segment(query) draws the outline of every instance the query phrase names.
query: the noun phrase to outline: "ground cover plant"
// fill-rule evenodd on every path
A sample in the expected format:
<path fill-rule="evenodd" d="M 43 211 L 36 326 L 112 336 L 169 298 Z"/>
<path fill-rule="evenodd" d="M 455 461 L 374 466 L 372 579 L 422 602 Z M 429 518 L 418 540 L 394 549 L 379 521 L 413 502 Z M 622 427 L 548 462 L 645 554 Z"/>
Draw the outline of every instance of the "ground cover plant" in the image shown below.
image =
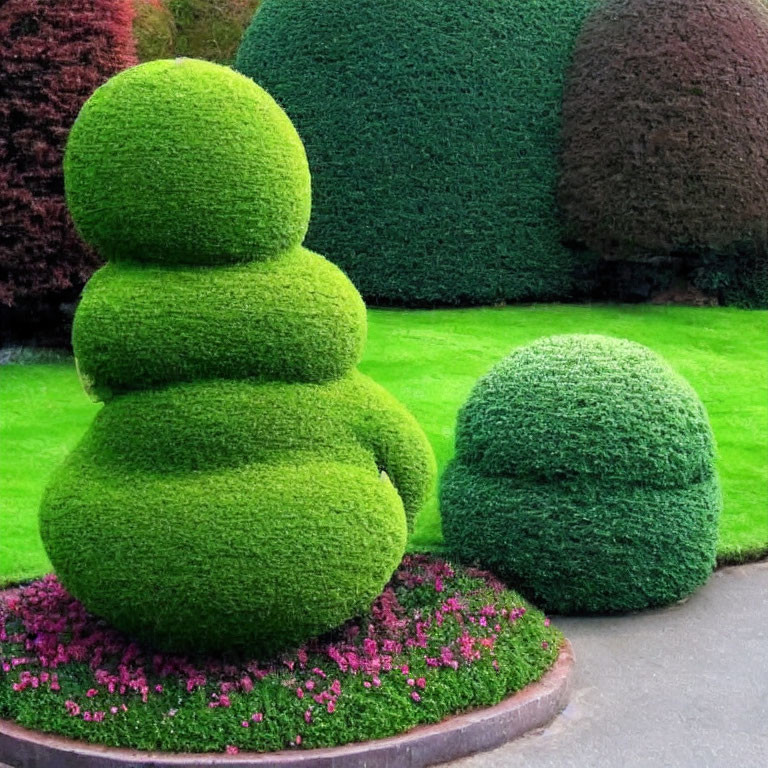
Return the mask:
<path fill-rule="evenodd" d="M 86 280 L 100 263 L 97 255 L 85 246 L 75 232 L 65 206 L 61 163 L 67 134 L 80 108 L 93 90 L 117 72 L 137 62 L 131 28 L 132 0 L 6 0 L 0 6 L 0 36 L 4 42 L 0 56 L 0 121 L 4 126 L 0 139 L 0 251 L 0 341 L 36 335 L 39 343 L 66 343 L 68 323 L 59 310 L 59 304 L 74 301 Z"/>
<path fill-rule="evenodd" d="M 455 457 L 441 479 L 440 506 L 446 545 L 462 561 L 481 564 L 515 585 L 545 610 L 557 613 L 587 613 L 637 610 L 678 602 L 706 582 L 715 564 L 718 521 L 722 501 L 714 461 L 715 447 L 707 414 L 692 387 L 646 346 L 606 336 L 573 334 L 545 337 L 515 350 L 477 382 L 458 416 Z"/>
<path fill-rule="evenodd" d="M 540 0 L 536 3 L 477 0 L 469 4 L 443 0 L 264 0 L 244 37 L 234 66 L 271 92 L 293 120 L 308 149 L 314 184 L 313 217 L 307 242 L 344 269 L 369 303 L 412 305 L 489 304 L 499 301 L 569 296 L 584 257 L 563 247 L 555 200 L 563 80 L 575 37 L 594 0 Z"/>
<path fill-rule="evenodd" d="M 210 659 L 173 656 L 142 648 L 91 617 L 52 576 L 31 584 L 0 605 L 0 715 L 30 728 L 114 746 L 187 752 L 274 750 L 289 747 L 320 747 L 389 736 L 476 706 L 489 706 L 541 677 L 556 659 L 563 637 L 541 613 L 504 588 L 492 575 L 423 556 L 407 556 L 367 615 L 350 622 L 334 633 L 271 661 L 248 658 Z"/>
<path fill-rule="evenodd" d="M 340 269 L 300 246 L 310 217 L 310 178 L 303 146 L 290 121 L 270 96 L 244 76 L 210 62 L 178 59 L 146 63 L 114 77 L 88 100 L 71 131 L 64 163 L 67 200 L 79 233 L 109 261 L 86 286 L 73 323 L 73 345 L 79 372 L 89 392 L 106 403 L 81 442 L 51 479 L 40 506 L 40 535 L 62 584 L 92 612 L 157 649 L 217 652 L 239 648 L 266 655 L 335 627 L 369 607 L 403 557 L 409 528 L 434 479 L 434 457 L 420 426 L 394 398 L 356 370 L 366 332 L 365 306 Z"/>
<path fill-rule="evenodd" d="M 768 8 L 759 0 L 605 0 L 590 14 L 578 39 L 566 84 L 563 109 L 563 166 L 559 197 L 570 224 L 570 236 L 607 258 L 644 263 L 660 289 L 677 275 L 725 303 L 767 307 L 768 303 L 768 235 L 764 227 L 768 209 L 768 143 L 762 119 L 768 109 L 765 81 L 768 68 Z"/>
<path fill-rule="evenodd" d="M 380 382 L 417 417 L 434 447 L 441 469 L 452 459 L 456 415 L 477 379 L 514 348 L 544 335 L 563 333 L 602 333 L 636 340 L 657 352 L 691 383 L 707 408 L 715 434 L 724 505 L 719 528 L 718 556 L 721 562 L 736 562 L 768 552 L 768 313 L 735 309 L 652 306 L 586 306 L 544 305 L 463 310 L 419 311 L 369 310 L 369 337 L 360 369 Z M 101 406 L 84 398 L 72 363 L 0 366 L 0 462 L 0 582 L 7 583 L 43 575 L 51 568 L 37 535 L 37 513 L 43 488 L 51 472 L 77 443 Z M 429 551 L 442 546 L 438 501 L 433 494 L 417 518 L 409 547 Z"/>

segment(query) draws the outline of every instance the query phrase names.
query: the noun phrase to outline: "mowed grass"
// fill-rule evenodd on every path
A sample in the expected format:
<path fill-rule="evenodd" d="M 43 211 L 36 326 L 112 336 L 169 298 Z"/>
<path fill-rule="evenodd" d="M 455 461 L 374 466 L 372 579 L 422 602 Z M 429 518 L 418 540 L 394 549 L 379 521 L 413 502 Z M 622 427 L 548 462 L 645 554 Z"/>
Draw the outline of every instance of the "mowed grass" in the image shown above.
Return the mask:
<path fill-rule="evenodd" d="M 428 434 L 442 468 L 453 454 L 453 436 L 456 414 L 477 379 L 510 350 L 541 336 L 563 333 L 601 333 L 635 340 L 657 351 L 693 384 L 707 407 L 717 439 L 724 500 L 719 549 L 721 562 L 737 562 L 768 552 L 768 313 L 725 308 L 607 305 L 534 305 L 527 306 L 435 311 L 375 310 L 369 311 L 369 339 L 361 369 L 382 384 L 410 408 Z M 37 535 L 37 506 L 48 475 L 80 438 L 100 406 L 83 395 L 72 363 L 3 366 L 0 372 L 0 585 L 39 576 L 51 569 Z M 439 550 L 442 543 L 436 493 L 419 516 L 410 546 L 416 550 Z"/>

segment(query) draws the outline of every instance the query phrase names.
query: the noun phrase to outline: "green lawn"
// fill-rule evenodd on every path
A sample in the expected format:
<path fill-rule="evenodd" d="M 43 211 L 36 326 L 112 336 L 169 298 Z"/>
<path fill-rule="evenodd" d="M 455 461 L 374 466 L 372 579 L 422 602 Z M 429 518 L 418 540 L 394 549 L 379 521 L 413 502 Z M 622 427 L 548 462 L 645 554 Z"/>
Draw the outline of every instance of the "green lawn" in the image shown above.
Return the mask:
<path fill-rule="evenodd" d="M 369 342 L 361 368 L 408 405 L 428 433 L 442 467 L 451 456 L 456 413 L 477 378 L 514 347 L 544 335 L 559 333 L 604 333 L 644 343 L 663 355 L 698 391 L 708 409 L 718 443 L 725 505 L 720 534 L 720 556 L 722 561 L 738 561 L 768 551 L 768 313 L 724 308 L 537 305 L 520 307 L 430 311 L 372 310 L 369 314 Z M 49 472 L 75 444 L 99 406 L 91 403 L 81 391 L 72 364 L 4 365 L 0 373 L 0 584 L 44 574 L 49 566 L 36 533 L 36 507 Z M 435 498 L 421 513 L 411 542 L 413 549 L 436 549 L 440 544 L 440 522 Z"/>

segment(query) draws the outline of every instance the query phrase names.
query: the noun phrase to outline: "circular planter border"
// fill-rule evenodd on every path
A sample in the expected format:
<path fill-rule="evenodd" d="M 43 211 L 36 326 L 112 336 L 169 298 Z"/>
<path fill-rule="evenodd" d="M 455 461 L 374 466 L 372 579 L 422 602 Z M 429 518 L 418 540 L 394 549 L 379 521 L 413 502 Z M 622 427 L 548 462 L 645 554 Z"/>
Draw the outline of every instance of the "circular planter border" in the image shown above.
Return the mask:
<path fill-rule="evenodd" d="M 437 724 L 419 726 L 403 734 L 378 740 L 355 743 L 338 747 L 307 750 L 286 750 L 272 753 L 208 754 L 173 754 L 106 747 L 72 740 L 23 728 L 12 722 L 0 720 L 0 760 L 16 768 L 127 768 L 131 766 L 143 768 L 204 768 L 210 766 L 236 766 L 240 768 L 359 768 L 362 764 L 369 768 L 423 768 L 494 748 L 548 723 L 563 710 L 569 700 L 574 659 L 571 644 L 566 640 L 553 667 L 540 679 L 495 706 L 451 717 Z"/>

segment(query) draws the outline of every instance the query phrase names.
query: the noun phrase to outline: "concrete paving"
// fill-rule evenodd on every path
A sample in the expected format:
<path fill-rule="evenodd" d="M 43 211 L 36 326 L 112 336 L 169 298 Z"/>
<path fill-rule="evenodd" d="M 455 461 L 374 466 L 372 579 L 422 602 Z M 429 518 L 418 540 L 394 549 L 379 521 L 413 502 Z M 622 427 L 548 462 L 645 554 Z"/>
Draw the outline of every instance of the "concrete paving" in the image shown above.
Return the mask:
<path fill-rule="evenodd" d="M 494 751 L 446 764 L 457 768 L 768 768 L 768 561 L 716 571 L 708 585 L 685 602 L 666 609 L 618 617 L 564 618 L 555 621 L 574 645 L 577 669 L 571 703 L 553 724 Z"/>

